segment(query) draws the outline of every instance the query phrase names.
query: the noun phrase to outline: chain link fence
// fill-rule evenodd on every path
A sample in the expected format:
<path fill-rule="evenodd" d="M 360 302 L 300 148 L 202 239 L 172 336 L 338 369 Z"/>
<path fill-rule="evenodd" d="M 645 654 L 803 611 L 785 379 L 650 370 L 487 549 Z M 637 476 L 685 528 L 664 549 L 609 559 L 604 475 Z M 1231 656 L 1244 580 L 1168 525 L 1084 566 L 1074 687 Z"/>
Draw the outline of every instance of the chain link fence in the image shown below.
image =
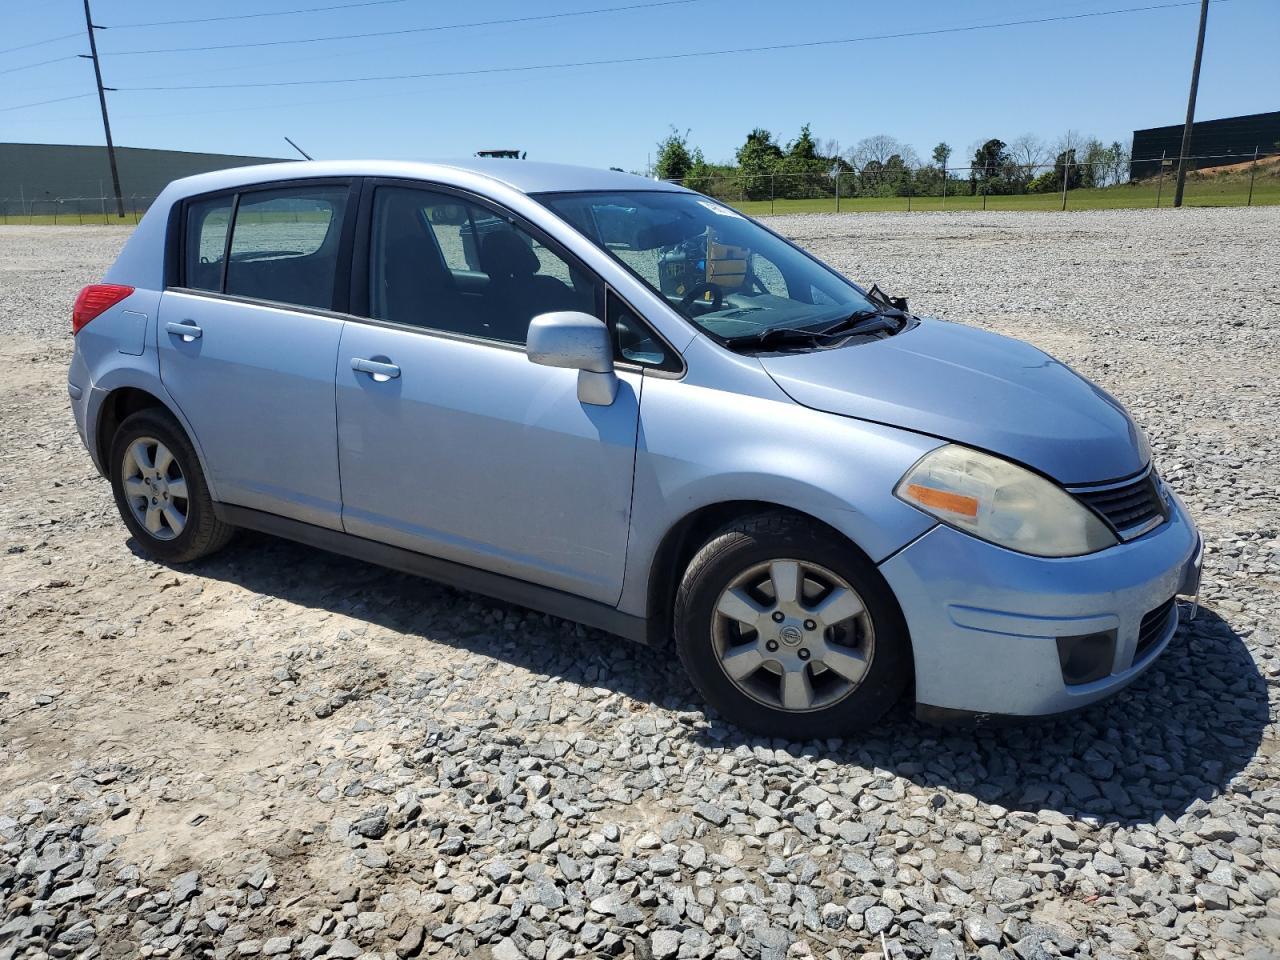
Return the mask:
<path fill-rule="evenodd" d="M 751 213 L 913 210 L 1051 210 L 1166 207 L 1173 203 L 1178 158 L 1158 157 L 1148 163 L 1160 172 L 1137 180 L 1129 180 L 1129 163 L 1079 163 L 1073 160 L 1042 164 L 1005 163 L 997 167 L 948 167 L 869 163 L 859 170 L 851 167 L 828 173 L 784 173 L 691 177 L 676 182 Z M 1245 206 L 1280 203 L 1280 151 L 1246 156 L 1190 156 L 1183 203 L 1192 206 Z"/>
<path fill-rule="evenodd" d="M 1052 210 L 1163 207 L 1172 206 L 1178 157 L 1159 157 L 1134 160 L 1159 173 L 1129 181 L 1129 162 L 1098 164 L 1067 162 L 1040 164 L 1007 163 L 986 168 L 868 163 L 858 170 L 851 167 L 827 173 L 776 173 L 751 176 L 740 174 L 691 177 L 676 182 L 752 213 L 947 210 Z M 1183 204 L 1191 206 L 1246 206 L 1280 204 L 1280 151 L 1245 156 L 1190 156 Z M 136 224 L 155 198 L 130 195 L 124 198 L 125 217 L 117 217 L 114 197 L 0 197 L 0 224 Z"/>
<path fill-rule="evenodd" d="M 128 195 L 124 197 L 125 216 L 118 216 L 115 197 L 28 197 L 0 198 L 0 225 L 45 224 L 72 225 L 97 224 L 137 224 L 155 198 Z"/>

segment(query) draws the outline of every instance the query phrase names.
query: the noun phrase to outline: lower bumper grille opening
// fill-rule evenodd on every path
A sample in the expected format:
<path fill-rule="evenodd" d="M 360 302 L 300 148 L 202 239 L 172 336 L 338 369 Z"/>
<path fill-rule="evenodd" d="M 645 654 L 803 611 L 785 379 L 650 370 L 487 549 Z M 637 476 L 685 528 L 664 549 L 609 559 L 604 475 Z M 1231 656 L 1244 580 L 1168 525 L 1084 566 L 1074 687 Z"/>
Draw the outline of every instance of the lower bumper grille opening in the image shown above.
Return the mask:
<path fill-rule="evenodd" d="M 1134 658 L 1135 662 L 1143 657 L 1164 635 L 1168 628 L 1170 623 L 1176 616 L 1176 605 L 1175 598 L 1171 598 L 1164 603 L 1147 613 L 1143 618 L 1140 625 L 1138 641 L 1135 650 Z"/>
<path fill-rule="evenodd" d="M 1116 642 L 1116 632 L 1112 630 L 1097 633 L 1056 638 L 1061 670 L 1066 685 L 1078 685 L 1099 680 L 1111 674 L 1114 661 Z"/>

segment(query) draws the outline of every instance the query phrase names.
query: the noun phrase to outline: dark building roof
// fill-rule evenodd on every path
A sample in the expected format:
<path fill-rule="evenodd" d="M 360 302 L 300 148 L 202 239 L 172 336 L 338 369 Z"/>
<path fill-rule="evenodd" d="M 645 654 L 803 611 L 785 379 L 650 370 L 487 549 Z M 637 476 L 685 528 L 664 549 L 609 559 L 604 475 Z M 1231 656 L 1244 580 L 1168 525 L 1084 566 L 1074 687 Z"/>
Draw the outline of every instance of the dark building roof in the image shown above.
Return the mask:
<path fill-rule="evenodd" d="M 1193 126 L 1189 156 L 1199 158 L 1192 163 L 1197 168 L 1235 163 L 1253 155 L 1256 148 L 1262 153 L 1275 152 L 1280 141 L 1280 111 L 1195 122 Z M 1180 153 L 1183 123 L 1133 131 L 1130 179 L 1143 179 L 1158 174 L 1162 155 L 1175 161 Z"/>
<path fill-rule="evenodd" d="M 20 197 L 27 203 L 79 197 L 96 198 L 113 194 L 106 146 L 20 143 L 0 143 L 0 197 L 8 200 L 15 211 Z M 117 146 L 116 153 L 122 191 L 131 210 L 130 198 L 138 198 L 138 205 L 143 206 L 173 180 L 200 173 L 232 167 L 274 162 L 277 158 L 202 153 Z"/>

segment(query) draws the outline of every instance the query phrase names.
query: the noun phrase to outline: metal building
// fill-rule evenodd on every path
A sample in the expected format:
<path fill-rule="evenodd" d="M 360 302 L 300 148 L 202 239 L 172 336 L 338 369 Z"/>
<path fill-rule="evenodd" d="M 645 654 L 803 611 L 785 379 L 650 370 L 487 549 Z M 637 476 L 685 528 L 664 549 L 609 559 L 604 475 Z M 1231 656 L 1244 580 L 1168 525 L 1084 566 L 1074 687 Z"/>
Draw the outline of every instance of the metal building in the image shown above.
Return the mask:
<path fill-rule="evenodd" d="M 1255 149 L 1264 154 L 1280 150 L 1280 111 L 1195 122 L 1193 126 L 1189 156 L 1199 158 L 1193 162 L 1193 169 L 1237 163 L 1253 156 Z M 1159 175 L 1162 154 L 1176 163 L 1181 147 L 1183 124 L 1179 124 L 1133 131 L 1130 178 L 1136 180 Z"/>
<path fill-rule="evenodd" d="M 65 212 L 96 211 L 106 197 L 105 210 L 113 205 L 111 175 L 105 146 L 19 143 L 0 143 L 0 199 L 9 213 L 50 213 L 55 205 Z M 116 152 L 122 191 L 127 211 L 142 210 L 172 180 L 199 173 L 245 165 L 279 162 L 281 158 L 213 154 L 141 148 L 117 147 Z"/>

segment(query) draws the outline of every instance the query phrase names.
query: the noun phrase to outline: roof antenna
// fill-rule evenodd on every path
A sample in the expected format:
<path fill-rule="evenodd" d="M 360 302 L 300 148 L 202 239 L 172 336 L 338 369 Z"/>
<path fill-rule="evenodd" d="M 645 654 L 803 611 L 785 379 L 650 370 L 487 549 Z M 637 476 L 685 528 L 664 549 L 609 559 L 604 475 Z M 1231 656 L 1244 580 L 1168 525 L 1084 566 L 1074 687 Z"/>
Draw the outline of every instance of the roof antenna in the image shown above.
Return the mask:
<path fill-rule="evenodd" d="M 314 158 L 308 154 L 291 139 L 287 135 L 283 138 L 307 160 L 313 160 Z"/>

